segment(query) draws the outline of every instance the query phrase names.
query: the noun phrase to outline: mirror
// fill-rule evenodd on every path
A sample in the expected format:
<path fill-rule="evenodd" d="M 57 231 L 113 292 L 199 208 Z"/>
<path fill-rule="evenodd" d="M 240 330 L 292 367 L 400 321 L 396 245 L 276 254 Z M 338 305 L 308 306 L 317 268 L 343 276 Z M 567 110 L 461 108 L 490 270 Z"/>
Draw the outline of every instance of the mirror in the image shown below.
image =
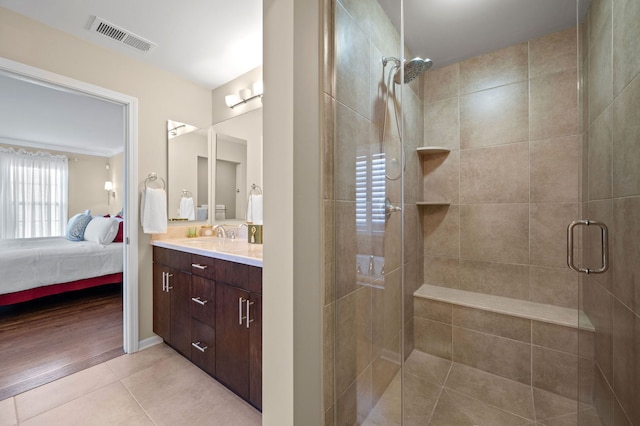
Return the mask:
<path fill-rule="evenodd" d="M 211 163 L 213 179 L 211 185 L 211 199 L 216 201 L 211 211 L 212 222 L 245 222 L 248 196 L 251 185 L 256 185 L 262 188 L 262 109 L 259 108 L 213 125 L 212 130 L 212 151 L 215 155 L 216 161 Z"/>
<path fill-rule="evenodd" d="M 168 164 L 167 201 L 168 217 L 170 221 L 207 221 L 209 217 L 209 175 L 210 171 L 209 160 L 210 155 L 207 130 L 198 128 L 189 124 L 168 120 L 167 132 L 168 148 Z"/>

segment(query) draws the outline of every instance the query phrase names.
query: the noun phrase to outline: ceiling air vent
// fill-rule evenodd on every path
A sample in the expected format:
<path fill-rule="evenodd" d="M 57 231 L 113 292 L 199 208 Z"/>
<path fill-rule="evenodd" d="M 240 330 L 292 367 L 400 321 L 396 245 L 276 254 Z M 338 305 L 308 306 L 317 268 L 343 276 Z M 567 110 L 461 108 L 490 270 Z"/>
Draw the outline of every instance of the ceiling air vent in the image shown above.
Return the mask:
<path fill-rule="evenodd" d="M 136 49 L 137 50 L 146 53 L 156 46 L 156 44 L 137 35 L 129 31 L 115 25 L 96 16 L 90 28 L 90 31 L 98 33 L 111 39 Z"/>

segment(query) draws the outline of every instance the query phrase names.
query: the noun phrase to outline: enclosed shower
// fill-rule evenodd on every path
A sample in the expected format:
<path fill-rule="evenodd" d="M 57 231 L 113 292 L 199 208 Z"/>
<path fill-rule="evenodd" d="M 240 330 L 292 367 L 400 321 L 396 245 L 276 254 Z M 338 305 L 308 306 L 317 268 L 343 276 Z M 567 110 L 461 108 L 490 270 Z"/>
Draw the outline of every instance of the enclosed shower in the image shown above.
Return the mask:
<path fill-rule="evenodd" d="M 323 386 L 325 425 L 640 425 L 640 247 L 640 103 L 640 56 L 634 42 L 640 35 L 640 4 L 631 1 L 595 0 L 498 1 L 465 3 L 430 0 L 324 0 L 324 219 L 325 233 Z"/>

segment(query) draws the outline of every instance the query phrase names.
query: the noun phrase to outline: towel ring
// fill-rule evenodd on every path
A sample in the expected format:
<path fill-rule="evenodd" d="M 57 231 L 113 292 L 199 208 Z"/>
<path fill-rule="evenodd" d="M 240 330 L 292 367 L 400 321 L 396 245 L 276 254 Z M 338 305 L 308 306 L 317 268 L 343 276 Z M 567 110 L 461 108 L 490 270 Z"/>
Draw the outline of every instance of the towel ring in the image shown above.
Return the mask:
<path fill-rule="evenodd" d="M 152 172 L 148 176 L 144 181 L 145 189 L 149 189 L 148 183 L 151 182 L 156 182 L 158 178 L 157 174 Z M 162 184 L 162 188 L 160 189 L 166 189 L 166 183 L 164 179 L 160 177 L 161 178 L 159 178 Z"/>
<path fill-rule="evenodd" d="M 191 191 L 184 189 L 182 189 L 181 192 L 181 198 L 193 198 L 193 195 Z"/>
<path fill-rule="evenodd" d="M 252 183 L 249 193 L 249 195 L 262 195 L 262 190 L 259 185 L 253 184 Z"/>

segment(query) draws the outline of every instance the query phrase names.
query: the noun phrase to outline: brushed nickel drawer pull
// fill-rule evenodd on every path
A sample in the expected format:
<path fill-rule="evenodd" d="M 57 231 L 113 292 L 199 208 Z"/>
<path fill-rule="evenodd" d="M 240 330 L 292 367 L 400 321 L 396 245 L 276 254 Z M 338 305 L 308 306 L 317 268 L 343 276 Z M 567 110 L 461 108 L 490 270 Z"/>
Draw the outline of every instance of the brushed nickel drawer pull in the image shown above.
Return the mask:
<path fill-rule="evenodd" d="M 208 267 L 207 265 L 193 264 L 191 266 L 198 269 L 203 270 L 204 270 Z"/>
<path fill-rule="evenodd" d="M 201 297 L 195 297 L 190 299 L 192 300 L 192 301 L 204 306 L 208 301 L 209 300 L 203 300 L 199 298 Z"/>
<path fill-rule="evenodd" d="M 247 298 L 246 303 L 246 320 L 247 318 L 246 327 L 247 329 L 250 328 L 249 324 L 254 321 L 254 319 L 250 319 L 250 305 L 252 305 L 255 303 L 251 301 L 250 302 Z"/>
<path fill-rule="evenodd" d="M 194 343 L 192 343 L 192 346 L 200 351 L 204 353 L 205 351 L 208 347 L 206 346 L 202 347 L 200 341 Z"/>
<path fill-rule="evenodd" d="M 242 325 L 244 317 L 243 318 L 242 311 L 242 305 L 244 301 L 243 297 L 240 297 L 238 301 L 239 326 L 240 325 Z"/>

